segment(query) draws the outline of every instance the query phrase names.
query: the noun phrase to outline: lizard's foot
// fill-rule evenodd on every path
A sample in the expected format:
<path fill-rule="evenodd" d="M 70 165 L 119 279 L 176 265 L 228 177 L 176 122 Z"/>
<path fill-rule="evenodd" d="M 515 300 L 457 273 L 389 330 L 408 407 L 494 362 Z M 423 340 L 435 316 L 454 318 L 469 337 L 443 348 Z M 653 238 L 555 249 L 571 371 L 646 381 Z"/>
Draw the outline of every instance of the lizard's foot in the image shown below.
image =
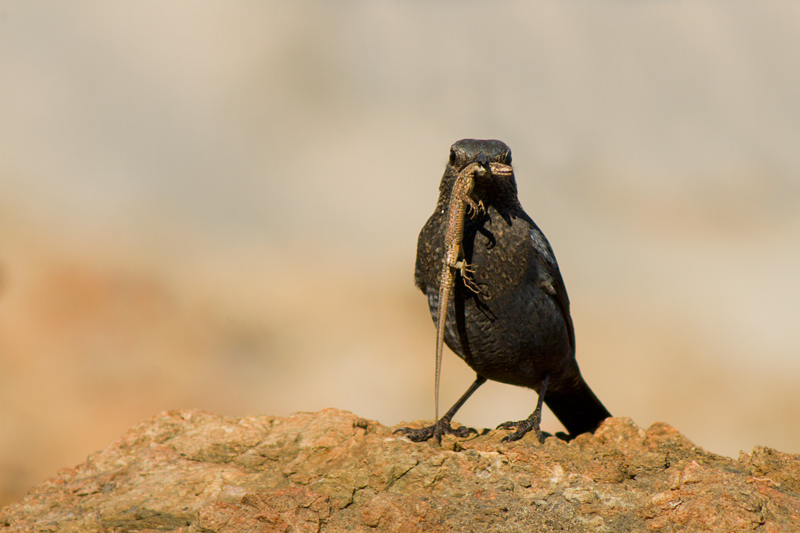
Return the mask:
<path fill-rule="evenodd" d="M 453 428 L 448 420 L 441 418 L 436 424 L 421 428 L 413 428 L 407 427 L 399 428 L 393 432 L 396 434 L 402 434 L 414 442 L 423 442 L 428 440 L 434 436 L 440 444 L 442 435 L 451 434 L 457 437 L 464 438 L 469 436 L 474 433 L 479 433 L 475 429 L 462 426 L 458 428 Z"/>
<path fill-rule="evenodd" d="M 462 275 L 462 278 L 466 287 L 476 294 L 480 294 L 480 289 L 471 276 L 466 276 Z"/>
<path fill-rule="evenodd" d="M 512 442 L 520 439 L 531 430 L 534 431 L 540 443 L 544 443 L 545 437 L 541 431 L 539 425 L 540 421 L 530 416 L 528 419 L 519 421 L 509 421 L 498 425 L 496 429 L 517 430 L 512 433 L 504 437 L 500 442 Z"/>
<path fill-rule="evenodd" d="M 478 286 L 472 278 L 475 271 L 475 267 L 469 264 L 465 261 L 461 261 L 457 266 L 460 271 L 462 279 L 466 287 L 476 294 L 480 294 L 480 290 Z"/>
<path fill-rule="evenodd" d="M 472 201 L 467 203 L 468 210 L 470 215 L 470 218 L 474 218 L 479 215 L 485 212 L 485 207 L 481 199 L 476 202 Z"/>

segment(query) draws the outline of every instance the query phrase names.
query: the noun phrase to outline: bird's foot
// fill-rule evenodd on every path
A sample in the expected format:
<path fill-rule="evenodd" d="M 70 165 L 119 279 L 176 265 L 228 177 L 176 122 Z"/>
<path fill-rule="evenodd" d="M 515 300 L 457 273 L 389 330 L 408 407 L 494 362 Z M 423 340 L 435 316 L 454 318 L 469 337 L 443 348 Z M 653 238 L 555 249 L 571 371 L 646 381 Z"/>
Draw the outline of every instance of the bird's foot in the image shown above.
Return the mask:
<path fill-rule="evenodd" d="M 441 437 L 445 434 L 450 434 L 462 438 L 467 437 L 474 433 L 479 433 L 475 429 L 462 426 L 455 428 L 452 427 L 449 420 L 441 418 L 433 425 L 421 428 L 413 428 L 407 427 L 399 428 L 393 432 L 396 434 L 402 434 L 414 442 L 423 442 L 435 437 L 437 442 L 441 443 Z"/>
<path fill-rule="evenodd" d="M 539 421 L 531 417 L 527 419 L 519 421 L 509 421 L 498 425 L 496 429 L 516 430 L 512 433 L 504 437 L 500 442 L 512 442 L 520 439 L 531 430 L 534 431 L 540 443 L 544 443 L 545 437 L 539 426 Z"/>

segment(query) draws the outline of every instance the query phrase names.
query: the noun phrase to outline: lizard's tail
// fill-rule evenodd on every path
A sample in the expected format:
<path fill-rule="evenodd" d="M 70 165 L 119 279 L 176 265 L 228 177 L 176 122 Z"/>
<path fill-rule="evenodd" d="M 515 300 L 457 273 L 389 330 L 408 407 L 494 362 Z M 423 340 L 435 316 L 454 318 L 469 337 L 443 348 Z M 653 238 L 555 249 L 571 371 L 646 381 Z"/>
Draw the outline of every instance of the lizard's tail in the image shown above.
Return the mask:
<path fill-rule="evenodd" d="M 546 404 L 564 426 L 572 437 L 587 432 L 594 432 L 603 420 L 612 416 L 596 396 L 582 377 L 579 375 L 574 387 L 567 390 L 561 390 L 547 391 L 544 400 Z"/>
<path fill-rule="evenodd" d="M 444 298 L 440 298 L 439 303 L 439 310 L 437 320 L 437 341 L 435 359 L 435 422 L 439 421 L 439 396 L 443 348 L 444 342 L 444 334 L 448 305 L 447 297 L 447 292 L 443 291 Z"/>

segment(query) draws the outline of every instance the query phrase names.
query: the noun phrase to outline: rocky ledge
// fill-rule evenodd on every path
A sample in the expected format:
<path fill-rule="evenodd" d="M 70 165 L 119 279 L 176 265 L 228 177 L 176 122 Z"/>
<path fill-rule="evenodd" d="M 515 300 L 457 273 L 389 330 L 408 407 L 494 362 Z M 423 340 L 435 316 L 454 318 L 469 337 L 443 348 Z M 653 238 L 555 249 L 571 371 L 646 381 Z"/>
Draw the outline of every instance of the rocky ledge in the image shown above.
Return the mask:
<path fill-rule="evenodd" d="M 392 433 L 393 429 L 340 410 L 329 409 L 316 413 L 300 413 L 284 418 L 265 416 L 230 418 L 197 411 L 169 411 L 132 428 L 124 436 L 74 469 L 67 469 L 35 488 L 22 500 L 0 510 L 0 532 L 21 531 L 142 532 L 147 531 L 210 532 L 469 531 L 783 531 L 800 531 L 800 456 L 759 447 L 735 460 L 704 451 L 667 424 L 655 424 L 645 431 L 626 418 L 608 419 L 594 435 L 585 434 L 568 443 L 551 436 L 542 446 L 531 435 L 516 443 L 500 443 L 505 430 L 465 439 L 446 438 L 441 445 L 413 443 Z"/>

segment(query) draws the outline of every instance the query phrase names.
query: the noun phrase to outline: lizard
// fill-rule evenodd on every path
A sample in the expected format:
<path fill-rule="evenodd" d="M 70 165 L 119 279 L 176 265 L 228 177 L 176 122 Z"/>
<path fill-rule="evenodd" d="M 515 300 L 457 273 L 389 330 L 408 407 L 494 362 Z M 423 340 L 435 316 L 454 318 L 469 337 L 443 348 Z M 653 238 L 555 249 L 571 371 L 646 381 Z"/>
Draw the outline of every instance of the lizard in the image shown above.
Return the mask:
<path fill-rule="evenodd" d="M 446 228 L 444 240 L 444 252 L 439 287 L 435 381 L 435 420 L 439 421 L 439 394 L 442 356 L 447 312 L 455 281 L 455 272 L 459 271 L 466 286 L 475 292 L 479 290 L 469 277 L 471 267 L 462 256 L 462 244 L 466 211 L 470 210 L 473 217 L 483 211 L 483 203 L 475 201 L 470 195 L 474 187 L 476 174 L 486 173 L 484 166 L 489 161 L 473 162 L 460 172 L 453 185 L 447 210 Z M 441 443 L 441 432 L 437 431 L 435 437 Z"/>

